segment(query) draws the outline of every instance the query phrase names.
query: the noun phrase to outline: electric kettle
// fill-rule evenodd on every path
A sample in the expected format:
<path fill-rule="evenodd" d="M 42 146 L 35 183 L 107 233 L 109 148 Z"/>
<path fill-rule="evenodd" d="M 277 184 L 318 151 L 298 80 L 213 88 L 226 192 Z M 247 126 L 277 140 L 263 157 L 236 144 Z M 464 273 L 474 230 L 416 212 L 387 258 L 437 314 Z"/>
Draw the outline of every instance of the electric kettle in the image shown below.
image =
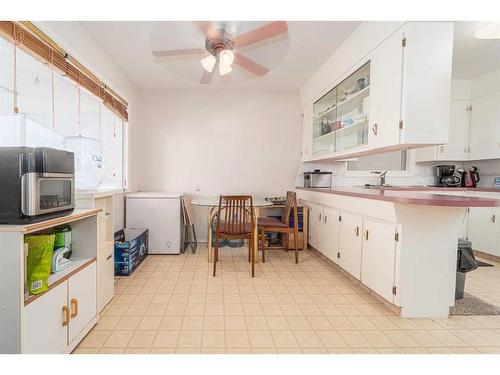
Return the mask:
<path fill-rule="evenodd" d="M 477 187 L 477 184 L 480 180 L 479 171 L 478 173 L 478 168 L 473 166 L 472 169 L 466 170 L 460 170 L 461 175 L 461 186 L 464 187 Z"/>

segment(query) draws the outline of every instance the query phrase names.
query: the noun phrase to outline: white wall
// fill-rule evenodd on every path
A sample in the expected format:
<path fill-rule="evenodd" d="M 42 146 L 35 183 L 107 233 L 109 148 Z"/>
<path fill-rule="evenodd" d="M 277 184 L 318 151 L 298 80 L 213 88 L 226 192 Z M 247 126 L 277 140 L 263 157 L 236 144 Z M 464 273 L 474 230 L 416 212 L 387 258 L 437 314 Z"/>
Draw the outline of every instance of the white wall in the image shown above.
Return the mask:
<path fill-rule="evenodd" d="M 141 111 L 140 116 L 141 130 L 139 138 L 139 189 L 143 191 L 177 191 L 202 196 L 216 196 L 220 194 L 249 193 L 260 197 L 284 195 L 287 189 L 293 188 L 300 162 L 301 113 L 298 93 L 294 91 L 228 90 L 197 89 L 193 90 L 176 90 L 160 92 L 146 92 L 141 95 L 140 101 Z M 206 237 L 206 229 L 204 211 L 198 209 L 198 234 L 201 239 Z"/>
<path fill-rule="evenodd" d="M 55 41 L 71 55 L 101 79 L 128 102 L 128 112 L 129 114 L 127 151 L 128 157 L 128 187 L 131 192 L 137 190 L 138 180 L 138 146 L 136 141 L 138 137 L 139 129 L 138 117 L 139 119 L 138 90 L 131 80 L 124 74 L 118 64 L 103 50 L 99 44 L 83 26 L 79 22 L 69 21 L 39 21 L 34 23 L 38 27 Z M 118 212 L 115 213 L 118 218 L 123 218 L 123 205 L 118 205 Z"/>

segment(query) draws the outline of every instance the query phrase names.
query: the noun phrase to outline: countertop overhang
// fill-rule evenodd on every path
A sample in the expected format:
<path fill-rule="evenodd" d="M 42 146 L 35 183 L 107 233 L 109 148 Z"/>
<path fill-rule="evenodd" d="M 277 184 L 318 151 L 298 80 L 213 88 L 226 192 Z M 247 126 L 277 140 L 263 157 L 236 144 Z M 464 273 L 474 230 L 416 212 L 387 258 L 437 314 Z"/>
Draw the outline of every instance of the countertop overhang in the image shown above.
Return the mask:
<path fill-rule="evenodd" d="M 435 206 L 450 207 L 495 207 L 500 206 L 500 199 L 473 197 L 456 196 L 441 194 L 433 194 L 432 191 L 436 191 L 430 188 L 426 194 L 426 187 L 376 188 L 350 187 L 318 188 L 308 188 L 296 186 L 297 190 L 311 191 L 316 192 L 330 194 L 347 196 L 375 200 L 384 201 L 401 204 L 409 204 Z M 434 188 L 442 191 L 444 188 Z"/>

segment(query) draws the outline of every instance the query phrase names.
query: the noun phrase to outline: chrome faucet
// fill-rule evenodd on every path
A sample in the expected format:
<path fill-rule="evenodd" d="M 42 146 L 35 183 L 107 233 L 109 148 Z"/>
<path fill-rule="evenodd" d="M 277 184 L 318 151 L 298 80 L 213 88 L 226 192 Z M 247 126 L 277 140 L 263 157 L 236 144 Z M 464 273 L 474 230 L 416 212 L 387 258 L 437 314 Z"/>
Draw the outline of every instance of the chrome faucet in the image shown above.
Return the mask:
<path fill-rule="evenodd" d="M 370 173 L 377 174 L 380 179 L 380 183 L 379 181 L 380 186 L 385 186 L 386 184 L 386 175 L 388 171 L 387 170 L 383 172 L 379 171 L 373 171 Z"/>

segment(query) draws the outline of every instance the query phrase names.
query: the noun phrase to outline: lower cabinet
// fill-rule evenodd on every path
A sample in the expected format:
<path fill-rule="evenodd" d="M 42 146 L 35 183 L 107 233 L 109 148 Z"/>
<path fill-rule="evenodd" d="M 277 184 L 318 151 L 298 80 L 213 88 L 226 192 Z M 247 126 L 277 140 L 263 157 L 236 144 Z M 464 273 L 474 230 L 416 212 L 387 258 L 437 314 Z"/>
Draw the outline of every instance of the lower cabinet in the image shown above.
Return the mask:
<path fill-rule="evenodd" d="M 390 302 L 394 302 L 394 288 L 397 283 L 395 279 L 396 271 L 397 252 L 399 241 L 398 224 L 384 221 L 340 210 L 332 207 L 308 203 L 310 214 L 309 228 L 310 232 L 310 244 L 324 255 L 372 290 Z"/>
<path fill-rule="evenodd" d="M 76 337 L 97 315 L 96 276 L 96 262 L 89 265 L 24 307 L 23 318 L 23 353 L 63 353 Z"/>
<path fill-rule="evenodd" d="M 64 349 L 68 342 L 68 338 L 67 313 L 62 308 L 69 309 L 67 301 L 67 282 L 64 282 L 54 288 L 25 307 L 23 323 L 24 323 L 23 352 L 29 354 L 60 353 Z"/>
<path fill-rule="evenodd" d="M 467 230 L 468 238 L 471 242 L 474 250 L 480 251 L 491 255 L 500 256 L 500 209 L 495 207 L 491 208 L 469 208 Z"/>
<path fill-rule="evenodd" d="M 393 288 L 395 284 L 395 271 L 396 255 L 397 237 L 396 239 L 397 227 L 395 224 L 364 218 L 363 221 L 363 235 L 361 273 L 361 281 L 367 286 L 388 301 L 393 302 Z"/>
<path fill-rule="evenodd" d="M 339 218 L 340 214 L 339 210 L 329 207 L 324 207 L 323 214 L 323 223 L 320 227 L 320 248 L 322 253 L 328 258 L 334 262 L 338 264 L 339 240 Z"/>
<path fill-rule="evenodd" d="M 320 228 L 322 224 L 323 220 L 323 206 L 317 205 L 318 204 L 309 203 L 309 241 L 308 241 L 311 246 L 321 252 L 320 237 Z"/>
<path fill-rule="evenodd" d="M 102 311 L 106 305 L 110 302 L 114 295 L 114 244 L 112 243 L 107 243 L 98 249 L 97 263 L 98 281 L 98 294 L 97 298 L 98 302 L 98 312 Z"/>
<path fill-rule="evenodd" d="M 361 216 L 346 212 L 341 212 L 341 216 L 339 232 L 339 264 L 343 269 L 356 278 L 360 280 L 361 272 L 362 240 L 362 225 L 363 221 Z"/>
<path fill-rule="evenodd" d="M 69 326 L 69 334 L 68 343 L 71 343 L 76 337 L 88 324 L 97 314 L 96 265 L 97 264 L 93 263 L 68 279 L 68 300 L 71 312 Z"/>

